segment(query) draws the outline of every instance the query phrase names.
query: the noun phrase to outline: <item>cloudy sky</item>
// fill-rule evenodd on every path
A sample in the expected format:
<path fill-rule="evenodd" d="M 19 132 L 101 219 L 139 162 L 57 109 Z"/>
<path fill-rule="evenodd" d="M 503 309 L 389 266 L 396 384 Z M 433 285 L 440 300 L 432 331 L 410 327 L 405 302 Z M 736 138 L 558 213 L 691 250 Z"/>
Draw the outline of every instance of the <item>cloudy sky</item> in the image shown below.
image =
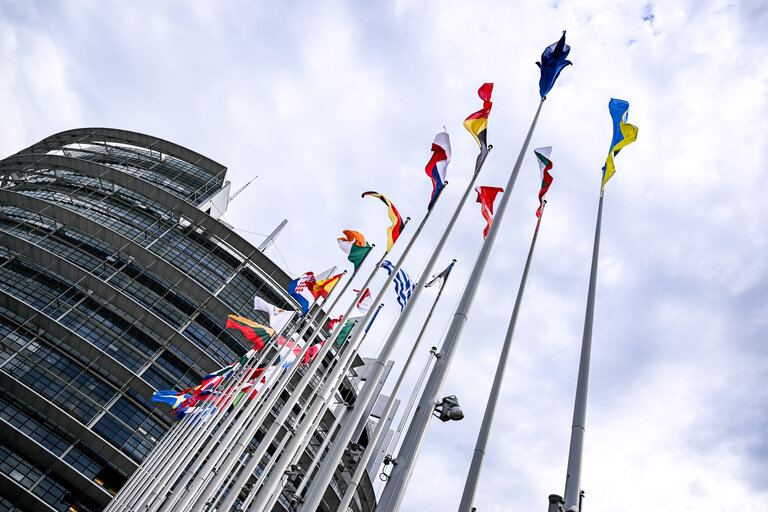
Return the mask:
<path fill-rule="evenodd" d="M 434 134 L 446 125 L 455 153 L 448 171 L 450 184 L 405 265 L 415 280 L 469 179 L 478 148 L 461 121 L 482 106 L 475 92 L 483 82 L 495 82 L 488 139 L 495 146 L 477 184 L 504 187 L 538 103 L 536 59 L 566 28 L 573 66 L 566 68 L 545 104 L 530 148 L 553 145 L 554 176 L 475 505 L 480 512 L 546 510 L 548 494 L 562 494 L 602 163 L 612 134 L 607 102 L 613 96 L 630 102 L 629 121 L 639 127 L 639 140 L 617 156 L 617 173 L 606 188 L 582 485 L 588 510 L 760 510 L 768 498 L 768 347 L 768 276 L 765 166 L 768 125 L 768 6 L 757 0 L 685 0 L 650 3 L 601 0 L 493 2 L 143 2 L 22 2 L 0 0 L 0 155 L 4 157 L 58 131 L 89 125 L 122 128 L 156 135 L 198 151 L 227 166 L 234 189 L 259 176 L 231 205 L 225 218 L 257 245 L 284 217 L 290 222 L 268 254 L 292 275 L 345 265 L 334 240 L 342 229 L 357 229 L 382 249 L 388 222 L 383 204 L 359 195 L 369 189 L 388 195 L 404 215 L 420 221 L 432 187 L 423 170 Z M 457 507 L 535 221 L 539 180 L 538 167 L 529 149 L 443 392 L 458 395 L 467 418 L 461 422 L 432 423 L 405 501 L 404 511 L 451 510 Z M 475 203 L 468 203 L 444 251 L 441 267 L 455 257 L 459 261 L 428 333 L 418 367 L 443 334 L 481 244 L 484 222 Z M 391 297 L 362 351 L 374 356 L 399 309 Z M 425 292 L 394 358 L 401 362 L 433 295 Z"/>

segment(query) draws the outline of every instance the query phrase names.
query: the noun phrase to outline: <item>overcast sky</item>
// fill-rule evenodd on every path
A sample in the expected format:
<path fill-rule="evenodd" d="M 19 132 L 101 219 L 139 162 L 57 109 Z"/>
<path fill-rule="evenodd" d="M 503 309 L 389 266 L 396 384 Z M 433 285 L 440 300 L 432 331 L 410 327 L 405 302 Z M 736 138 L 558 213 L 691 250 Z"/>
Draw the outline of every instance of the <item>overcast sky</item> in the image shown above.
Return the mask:
<path fill-rule="evenodd" d="M 449 185 L 404 267 L 415 280 L 468 182 L 478 148 L 461 123 L 482 105 L 475 92 L 483 82 L 495 83 L 487 140 L 494 146 L 477 184 L 504 187 L 538 103 L 538 59 L 566 28 L 571 60 L 546 102 L 442 394 L 457 394 L 467 417 L 460 422 L 432 423 L 402 510 L 456 510 L 536 218 L 539 171 L 531 149 L 552 145 L 553 179 L 475 505 L 480 512 L 546 510 L 549 493 L 562 494 L 602 166 L 612 137 L 607 104 L 612 96 L 630 102 L 629 121 L 639 127 L 639 139 L 616 158 L 617 173 L 606 187 L 582 484 L 586 494 L 585 510 L 723 511 L 762 510 L 768 498 L 768 285 L 766 180 L 768 8 L 760 1 L 617 2 L 613 0 L 486 2 L 191 2 L 109 1 L 25 2 L 0 0 L 0 156 L 5 157 L 57 131 L 86 126 L 122 127 L 171 140 L 224 164 L 234 189 L 259 176 L 231 205 L 225 219 L 256 245 L 284 218 L 290 221 L 268 254 L 292 275 L 348 265 L 334 242 L 344 228 L 359 230 L 382 250 L 388 221 L 383 204 L 359 196 L 368 189 L 383 193 L 417 223 L 424 214 L 432 186 L 424 171 L 433 137 L 445 125 L 451 136 L 454 157 L 448 169 Z M 440 341 L 483 239 L 479 204 L 469 202 L 441 257 L 441 268 L 454 258 L 459 261 L 430 327 L 419 362 Z M 392 293 L 363 348 L 364 355 L 375 355 L 398 310 Z M 400 363 L 434 296 L 425 292 L 394 357 Z M 395 259 L 406 245 L 402 240 L 392 252 Z"/>

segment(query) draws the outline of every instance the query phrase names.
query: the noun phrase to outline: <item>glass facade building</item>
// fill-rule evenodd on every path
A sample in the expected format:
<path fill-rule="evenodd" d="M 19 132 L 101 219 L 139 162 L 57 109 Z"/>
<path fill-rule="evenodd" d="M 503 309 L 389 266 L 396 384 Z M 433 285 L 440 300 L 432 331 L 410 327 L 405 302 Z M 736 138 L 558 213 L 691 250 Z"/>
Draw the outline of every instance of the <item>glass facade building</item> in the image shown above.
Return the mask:
<path fill-rule="evenodd" d="M 290 277 L 218 217 L 225 211 L 229 193 L 225 167 L 199 154 L 162 139 L 124 130 L 89 128 L 61 132 L 0 161 L 0 511 L 98 511 L 106 505 L 174 423 L 166 406 L 148 400 L 156 389 L 181 389 L 196 385 L 207 371 L 227 365 L 251 348 L 238 333 L 224 329 L 226 316 L 233 313 L 267 324 L 266 315 L 251 308 L 255 294 L 282 308 L 295 309 L 299 306 L 284 292 Z M 354 507 L 370 511 L 376 502 L 368 479 Z M 334 418 L 328 415 L 308 449 L 307 460 Z M 345 488 L 341 473 L 329 489 L 329 502 Z M 276 510 L 293 509 L 287 499 L 281 499 Z"/>

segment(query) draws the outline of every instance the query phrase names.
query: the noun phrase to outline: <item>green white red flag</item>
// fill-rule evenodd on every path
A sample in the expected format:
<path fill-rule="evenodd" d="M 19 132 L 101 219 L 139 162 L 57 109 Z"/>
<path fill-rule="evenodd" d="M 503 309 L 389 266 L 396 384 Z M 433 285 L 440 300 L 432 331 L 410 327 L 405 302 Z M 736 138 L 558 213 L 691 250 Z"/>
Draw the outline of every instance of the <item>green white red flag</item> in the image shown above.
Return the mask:
<path fill-rule="evenodd" d="M 538 197 L 539 197 L 540 205 L 536 212 L 536 216 L 540 218 L 543 205 L 543 197 L 547 192 L 553 180 L 553 178 L 549 172 L 553 168 L 553 164 L 549 158 L 551 153 L 552 147 L 544 147 L 533 150 L 539 164 L 542 182 Z"/>

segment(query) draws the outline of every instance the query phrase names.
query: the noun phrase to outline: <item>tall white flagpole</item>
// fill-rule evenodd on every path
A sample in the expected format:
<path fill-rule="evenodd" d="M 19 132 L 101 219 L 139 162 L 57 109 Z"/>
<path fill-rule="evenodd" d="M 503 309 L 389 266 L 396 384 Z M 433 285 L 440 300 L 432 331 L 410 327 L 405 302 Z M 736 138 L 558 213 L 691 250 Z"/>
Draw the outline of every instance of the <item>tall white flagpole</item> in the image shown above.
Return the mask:
<path fill-rule="evenodd" d="M 346 511 L 352 500 L 370 459 L 384 430 L 389 415 L 397 399 L 397 395 L 418 349 L 420 343 L 444 289 L 446 283 L 456 261 L 454 258 L 449 270 L 431 307 L 420 332 L 406 360 L 395 384 L 389 393 L 389 397 L 377 423 L 374 433 L 369 437 L 367 449 L 363 452 L 351 479 L 347 484 L 347 489 L 337 510 Z M 373 400 L 379 397 L 374 394 Z"/>
<path fill-rule="evenodd" d="M 202 424 L 193 424 L 195 428 L 190 431 L 190 435 L 185 436 L 176 450 L 175 456 L 170 460 L 166 460 L 164 465 L 160 460 L 157 473 L 153 476 L 153 480 L 143 485 L 143 492 L 136 501 L 131 504 L 135 507 L 142 507 L 148 510 L 154 510 L 162 504 L 164 494 L 169 490 L 179 475 L 201 447 L 205 451 L 215 444 L 209 437 L 220 422 L 224 422 L 228 408 L 228 398 L 226 393 L 217 399 L 209 401 L 198 415 L 204 419 Z M 267 357 L 266 345 L 258 356 L 253 356 L 240 371 L 236 372 L 217 386 L 215 390 L 240 387 L 251 369 L 258 367 Z M 273 365 L 280 352 L 278 348 L 269 364 Z M 274 339 L 275 343 L 280 334 L 276 332 L 270 340 Z"/>
<path fill-rule="evenodd" d="M 325 415 L 325 407 L 320 407 L 311 410 L 305 417 L 305 422 L 316 416 L 308 435 L 301 438 L 294 435 L 291 443 L 279 460 L 271 468 L 274 474 L 279 475 L 285 473 L 290 464 L 297 464 L 312 439 L 311 433 L 316 431 L 319 423 Z M 255 505 L 249 509 L 249 512 L 262 512 L 271 511 L 282 492 L 283 485 L 282 481 L 275 478 L 268 481 L 262 489 L 258 488 L 259 481 L 253 488 L 250 494 L 243 503 L 242 507 L 245 511 L 252 501 L 256 501 Z M 322 457 L 328 444 L 332 441 L 334 432 L 337 426 L 345 421 L 349 409 L 344 409 L 336 418 L 332 426 L 328 431 L 312 462 L 307 468 L 304 477 L 295 493 L 298 497 L 309 482 L 312 471 Z M 392 365 L 388 365 L 388 370 L 376 385 L 379 392 L 384 384 Z M 347 370 L 341 374 L 339 382 L 335 387 L 339 386 L 349 370 L 353 361 L 351 358 L 347 364 Z M 271 469 L 269 465 L 263 469 L 265 473 Z M 363 335 L 364 339 L 368 332 Z M 375 315 L 371 322 L 375 320 Z"/>
<path fill-rule="evenodd" d="M 436 361 L 410 425 L 388 481 L 384 489 L 378 509 L 390 512 L 398 511 L 417 456 L 426 433 L 427 428 L 437 401 L 438 396 L 462 333 L 484 269 L 516 181 L 524 156 L 529 144 L 545 98 L 542 98 L 509 179 L 487 237 L 483 244 L 461 297 L 441 350 Z"/>
<path fill-rule="evenodd" d="M 476 490 L 497 403 L 509 355 L 512 340 L 521 303 L 533 255 L 541 221 L 546 203 L 545 200 L 542 205 L 533 236 L 514 306 L 505 338 L 498 362 L 496 371 L 479 432 L 461 500 L 458 508 L 459 512 L 471 512 L 472 504 Z"/>
<path fill-rule="evenodd" d="M 426 284 L 441 251 L 464 205 L 472 190 L 473 185 L 492 147 L 490 144 L 486 151 L 481 154 L 476 164 L 473 176 L 442 235 L 434 249 L 430 258 L 413 293 L 387 339 L 376 361 L 375 373 L 382 371 L 409 317 L 413 307 Z M 301 510 L 314 512 L 320 502 L 331 477 L 326 469 L 330 467 L 330 459 L 332 455 L 337 462 L 352 435 L 352 426 L 344 431 L 340 431 L 334 444 L 335 453 L 330 453 L 324 462 L 324 466 L 318 472 L 322 479 L 316 485 L 314 481 L 308 492 L 305 503 Z M 371 389 L 366 386 L 361 391 L 358 401 L 367 401 L 371 399 Z M 353 416 L 359 416 L 364 408 L 353 409 Z M 360 418 L 356 418 L 351 421 L 355 424 Z M 391 274 L 395 275 L 397 268 Z M 325 471 L 325 476 L 320 471 Z"/>
<path fill-rule="evenodd" d="M 319 407 L 323 410 L 334 393 L 336 388 L 341 382 L 350 362 L 359 348 L 365 330 L 361 329 L 347 342 L 351 348 L 342 355 L 334 371 L 323 386 L 318 398 L 316 398 L 312 408 Z M 385 293 L 397 274 L 402 264 L 418 237 L 431 214 L 430 209 L 424 217 L 406 246 L 396 265 L 390 274 L 373 302 L 375 304 L 382 302 Z M 299 425 L 295 433 L 289 434 L 301 438 L 307 435 L 310 424 Z M 374 308 L 370 308 L 361 322 L 365 326 L 375 313 Z M 375 387 L 375 382 L 380 378 L 380 374 L 375 373 L 370 377 L 374 384 L 369 387 Z M 272 478 L 280 477 L 272 474 Z M 362 389 L 369 388 L 367 384 Z M 331 446 L 331 452 L 336 445 Z M 383 260 L 378 263 L 379 268 Z M 317 471 L 320 473 L 323 469 L 321 468 Z M 359 420 L 354 418 L 353 423 Z M 365 290 L 363 286 L 361 293 Z"/>
<path fill-rule="evenodd" d="M 603 193 L 601 189 L 596 225 L 584 327 L 582 342 L 572 425 L 565 490 L 565 510 L 569 512 L 579 512 L 579 502 L 583 441 L 585 428 L 588 385 L 596 286 L 603 203 Z"/>
<path fill-rule="evenodd" d="M 345 322 L 341 322 L 324 344 L 306 372 L 291 394 L 289 398 L 252 455 L 247 466 L 243 471 L 252 472 L 288 418 L 293 407 L 298 402 L 304 391 L 316 375 L 321 366 L 323 360 L 333 346 L 342 329 Z M 378 270 L 382 262 L 390 252 L 386 250 L 380 260 L 371 272 L 357 295 L 343 315 L 344 319 L 348 319 L 351 312 L 355 307 Z M 268 407 L 264 407 L 257 418 L 253 419 L 246 435 L 252 438 L 256 431 L 279 396 L 279 394 L 275 394 L 274 399 Z"/>
<path fill-rule="evenodd" d="M 224 435 L 216 451 L 208 459 L 199 471 L 197 471 L 210 451 L 215 448 L 214 443 L 209 443 L 208 453 L 202 454 L 197 458 L 197 466 L 193 466 L 176 489 L 177 498 L 169 500 L 171 505 L 179 499 L 178 510 L 184 510 L 192 503 L 196 495 L 200 494 L 202 499 L 208 499 L 218 490 L 221 480 L 227 476 L 226 468 L 235 456 L 239 448 L 232 449 L 232 445 L 240 446 L 244 449 L 250 440 L 245 438 L 246 424 L 255 422 L 254 413 L 259 409 L 258 417 L 261 422 L 279 396 L 277 380 L 286 384 L 299 364 L 295 364 L 282 373 L 276 371 L 272 379 L 266 383 L 264 389 L 269 391 L 269 395 L 262 399 L 266 394 L 250 400 L 247 406 L 227 435 Z M 330 307 L 323 315 L 318 327 L 297 356 L 296 360 L 301 360 L 330 313 Z M 318 307 L 298 337 L 297 344 L 311 327 L 318 313 L 322 312 L 322 308 Z M 214 476 L 203 492 L 202 487 L 211 472 Z M 184 487 L 193 477 L 194 479 L 184 494 Z M 351 277 L 345 285 L 343 291 L 352 282 Z M 339 292 L 331 306 L 342 296 Z"/>

